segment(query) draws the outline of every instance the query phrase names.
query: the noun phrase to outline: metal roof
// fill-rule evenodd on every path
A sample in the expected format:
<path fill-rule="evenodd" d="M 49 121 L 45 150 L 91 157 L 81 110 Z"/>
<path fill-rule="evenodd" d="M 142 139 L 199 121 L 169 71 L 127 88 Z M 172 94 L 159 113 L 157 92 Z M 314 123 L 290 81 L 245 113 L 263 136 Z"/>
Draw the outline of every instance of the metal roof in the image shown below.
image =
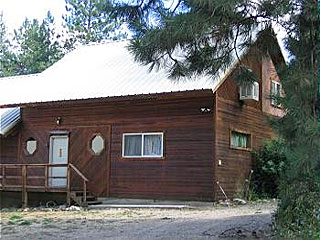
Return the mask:
<path fill-rule="evenodd" d="M 95 98 L 158 93 L 207 89 L 214 89 L 219 83 L 220 77 L 214 78 L 206 76 L 195 76 L 190 79 L 180 79 L 178 82 L 168 78 L 168 74 L 164 68 L 157 71 L 149 71 L 149 66 L 142 65 L 134 61 L 133 57 L 126 48 L 128 41 L 119 41 L 115 42 L 101 43 L 81 46 L 67 54 L 59 61 L 41 73 L 32 75 L 3 78 L 0 79 L 0 87 L 1 91 L 0 100 L 0 105 L 6 105 L 30 103 Z"/>
<path fill-rule="evenodd" d="M 0 135 L 6 135 L 16 124 L 20 122 L 21 119 L 20 108 L 8 108 L 4 109 L 0 109 Z"/>

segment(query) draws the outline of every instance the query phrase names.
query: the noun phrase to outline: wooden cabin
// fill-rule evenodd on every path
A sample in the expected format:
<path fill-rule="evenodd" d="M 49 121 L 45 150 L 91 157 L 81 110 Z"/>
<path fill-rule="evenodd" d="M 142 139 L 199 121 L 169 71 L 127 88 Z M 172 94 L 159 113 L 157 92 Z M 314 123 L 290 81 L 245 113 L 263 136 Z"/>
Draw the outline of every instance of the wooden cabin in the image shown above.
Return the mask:
<path fill-rule="evenodd" d="M 252 167 L 251 151 L 261 146 L 265 140 L 276 137 L 268 123 L 269 117 L 281 117 L 283 112 L 270 97 L 272 93 L 280 90 L 281 86 L 275 67 L 281 56 L 261 57 L 252 48 L 242 53 L 241 59 L 257 74 L 259 81 L 245 86 L 238 86 L 233 78 L 233 68 L 238 62 L 215 78 L 200 76 L 190 80 L 171 81 L 164 70 L 149 72 L 148 66 L 143 66 L 135 62 L 125 47 L 127 43 L 122 41 L 83 46 L 69 53 L 61 60 L 40 74 L 0 79 L 1 130 L 0 139 L 1 192 L 23 191 L 23 200 L 27 200 L 26 192 L 66 192 L 70 202 L 75 190 L 98 197 L 204 200 L 214 201 L 223 198 L 222 189 L 230 199 L 242 192 Z"/>

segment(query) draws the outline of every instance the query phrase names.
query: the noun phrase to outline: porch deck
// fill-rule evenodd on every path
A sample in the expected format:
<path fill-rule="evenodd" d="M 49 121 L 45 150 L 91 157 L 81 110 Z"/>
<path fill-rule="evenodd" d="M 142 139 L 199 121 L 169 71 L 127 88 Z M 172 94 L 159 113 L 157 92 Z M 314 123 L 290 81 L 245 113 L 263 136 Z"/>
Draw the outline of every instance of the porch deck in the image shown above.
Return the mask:
<path fill-rule="evenodd" d="M 28 192 L 47 192 L 66 193 L 66 198 L 68 205 L 73 200 L 84 206 L 87 206 L 87 184 L 89 180 L 85 177 L 83 173 L 72 164 L 68 163 L 69 164 L 0 164 L 0 191 L 6 191 L 21 192 L 22 196 L 22 206 L 25 207 L 28 205 Z M 50 171 L 55 168 L 66 168 L 66 174 L 63 176 L 51 176 Z M 63 184 L 56 186 L 53 183 L 54 180 L 63 180 Z M 76 195 L 80 190 L 82 193 L 81 199 Z M 82 183 L 79 186 L 79 178 Z"/>

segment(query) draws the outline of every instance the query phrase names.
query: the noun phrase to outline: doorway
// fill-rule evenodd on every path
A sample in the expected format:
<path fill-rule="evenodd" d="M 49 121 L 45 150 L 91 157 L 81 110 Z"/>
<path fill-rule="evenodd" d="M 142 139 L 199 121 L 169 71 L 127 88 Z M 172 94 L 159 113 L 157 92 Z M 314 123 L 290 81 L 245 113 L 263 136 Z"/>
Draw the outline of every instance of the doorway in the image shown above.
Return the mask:
<path fill-rule="evenodd" d="M 68 136 L 51 136 L 50 138 L 49 159 L 49 163 L 52 164 L 68 164 L 69 138 Z M 50 167 L 49 170 L 49 180 L 48 182 L 50 187 L 66 187 L 67 183 L 67 167 Z"/>

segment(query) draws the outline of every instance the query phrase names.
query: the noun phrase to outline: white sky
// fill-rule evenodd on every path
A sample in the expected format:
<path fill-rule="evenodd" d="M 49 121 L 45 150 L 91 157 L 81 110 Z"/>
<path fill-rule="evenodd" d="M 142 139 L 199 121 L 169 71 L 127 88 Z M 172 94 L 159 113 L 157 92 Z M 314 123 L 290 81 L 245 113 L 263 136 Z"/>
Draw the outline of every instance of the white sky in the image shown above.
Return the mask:
<path fill-rule="evenodd" d="M 26 18 L 32 19 L 36 18 L 40 20 L 46 17 L 48 10 L 54 16 L 55 20 L 57 26 L 61 25 L 62 21 L 62 16 L 65 12 L 65 0 L 0 0 L 0 10 L 3 14 L 4 21 L 9 32 L 11 32 L 19 27 Z"/>

